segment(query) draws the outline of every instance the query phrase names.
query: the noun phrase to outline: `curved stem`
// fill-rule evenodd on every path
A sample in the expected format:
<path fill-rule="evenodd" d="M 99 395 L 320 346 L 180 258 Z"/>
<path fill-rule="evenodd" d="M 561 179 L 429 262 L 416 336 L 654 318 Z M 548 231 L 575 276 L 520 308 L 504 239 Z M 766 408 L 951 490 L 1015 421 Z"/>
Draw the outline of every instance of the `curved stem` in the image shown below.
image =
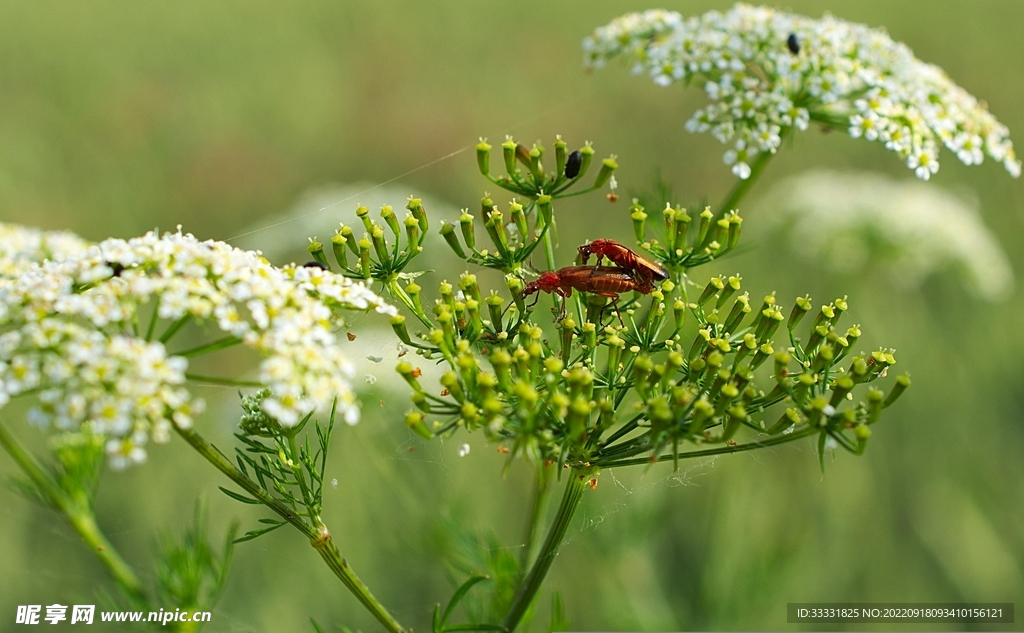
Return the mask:
<path fill-rule="evenodd" d="M 820 430 L 809 426 L 808 428 L 785 435 L 773 436 L 763 440 L 758 440 L 733 446 L 727 445 L 709 449 L 660 455 L 653 461 L 657 462 L 742 452 L 786 443 L 814 435 Z M 597 461 L 594 465 L 603 468 L 608 468 L 633 465 L 651 464 L 652 460 L 648 457 L 641 457 L 632 459 L 614 459 L 604 463 Z"/>
<path fill-rule="evenodd" d="M 174 425 L 175 430 L 198 452 L 214 466 L 253 497 L 258 500 L 291 524 L 309 539 L 312 547 L 318 552 L 328 566 L 350 591 L 390 633 L 405 633 L 400 625 L 377 600 L 349 566 L 338 550 L 326 526 L 319 519 L 312 525 L 265 491 L 234 466 L 222 453 L 210 444 L 193 429 L 182 429 Z"/>
<path fill-rule="evenodd" d="M 404 633 L 403 629 L 397 621 L 380 603 L 352 570 L 336 546 L 326 526 L 320 525 L 321 537 L 311 542 L 327 565 L 350 591 L 371 614 L 391 633 Z"/>
<path fill-rule="evenodd" d="M 532 496 L 530 513 L 526 527 L 523 547 L 520 557 L 520 574 L 524 573 L 531 560 L 545 512 L 544 512 L 551 489 L 551 473 L 549 468 L 541 465 L 536 468 L 535 475 L 535 484 Z"/>
<path fill-rule="evenodd" d="M 573 516 L 581 501 L 586 484 L 583 476 L 573 469 L 569 475 L 564 494 L 541 550 L 529 573 L 518 589 L 515 599 L 502 625 L 507 633 L 513 632 L 532 602 L 555 558 L 562 543 L 564 536 Z"/>
<path fill-rule="evenodd" d="M 100 529 L 91 508 L 75 502 L 58 484 L 53 478 L 1 423 L 0 426 L 0 443 L 35 486 L 40 495 L 56 510 L 62 514 L 76 533 L 97 557 L 133 604 L 144 608 L 148 603 L 141 582 Z"/>
<path fill-rule="evenodd" d="M 775 154 L 770 152 L 762 152 L 756 157 L 751 166 L 751 172 L 748 178 L 739 180 L 735 185 L 728 195 L 719 206 L 715 213 L 715 218 L 721 218 L 728 212 L 736 209 L 739 203 L 749 190 L 765 167 Z"/>

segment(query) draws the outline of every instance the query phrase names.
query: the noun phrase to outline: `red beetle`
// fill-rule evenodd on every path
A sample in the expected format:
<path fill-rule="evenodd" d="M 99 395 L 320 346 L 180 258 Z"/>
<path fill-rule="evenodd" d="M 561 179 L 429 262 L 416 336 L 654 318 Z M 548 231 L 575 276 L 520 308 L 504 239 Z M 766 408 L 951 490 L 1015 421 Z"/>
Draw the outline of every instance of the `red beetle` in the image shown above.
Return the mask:
<path fill-rule="evenodd" d="M 648 294 L 654 289 L 650 281 L 639 278 L 629 271 L 618 267 L 596 266 L 568 266 L 555 271 L 548 271 L 541 274 L 539 278 L 527 284 L 523 292 L 523 297 L 542 291 L 550 293 L 554 292 L 564 298 L 571 296 L 573 289 L 610 298 L 614 301 L 618 299 L 620 293 L 632 291 Z"/>
<path fill-rule="evenodd" d="M 640 255 L 617 241 L 606 239 L 598 239 L 577 248 L 585 265 L 589 260 L 591 255 L 597 255 L 599 265 L 602 258 L 606 258 L 618 266 L 634 273 L 638 278 L 650 283 L 667 280 L 669 276 L 668 271 L 661 265 Z"/>

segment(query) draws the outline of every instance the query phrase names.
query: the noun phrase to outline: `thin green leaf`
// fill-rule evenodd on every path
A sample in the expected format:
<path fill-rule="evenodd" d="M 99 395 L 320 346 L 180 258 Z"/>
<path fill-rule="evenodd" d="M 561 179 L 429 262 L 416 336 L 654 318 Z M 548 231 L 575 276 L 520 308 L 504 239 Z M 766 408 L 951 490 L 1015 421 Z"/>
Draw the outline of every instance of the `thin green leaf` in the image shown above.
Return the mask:
<path fill-rule="evenodd" d="M 246 504 L 259 505 L 263 502 L 237 493 L 223 487 L 218 487 L 222 492 L 228 496 L 236 500 Z"/>
<path fill-rule="evenodd" d="M 281 522 L 277 524 L 266 528 L 248 531 L 241 537 L 234 540 L 233 543 L 236 544 L 251 540 L 275 530 L 286 524 L 286 522 Z"/>
<path fill-rule="evenodd" d="M 483 581 L 491 579 L 488 575 L 477 575 L 470 578 L 459 587 L 454 594 L 448 604 L 441 618 L 441 625 L 443 626 L 459 603 L 473 586 Z"/>

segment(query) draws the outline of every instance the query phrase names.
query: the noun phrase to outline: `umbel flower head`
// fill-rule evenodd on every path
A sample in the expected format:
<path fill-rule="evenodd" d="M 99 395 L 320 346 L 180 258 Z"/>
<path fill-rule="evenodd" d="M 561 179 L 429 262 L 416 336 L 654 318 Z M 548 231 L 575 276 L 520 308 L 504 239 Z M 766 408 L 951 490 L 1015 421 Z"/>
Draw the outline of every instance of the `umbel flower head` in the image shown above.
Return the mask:
<path fill-rule="evenodd" d="M 970 291 L 984 299 L 993 300 L 1004 298 L 1013 287 L 1013 274 L 1008 258 L 996 239 L 985 226 L 975 204 L 947 191 L 914 181 L 899 181 L 883 175 L 868 173 L 840 173 L 823 170 L 812 170 L 783 182 L 765 196 L 764 203 L 772 212 L 764 215 L 771 227 L 787 231 L 794 252 L 806 259 L 815 260 L 836 272 L 855 273 L 871 264 L 884 266 L 895 286 L 902 288 L 915 287 L 931 274 L 952 268 L 963 275 Z"/>
<path fill-rule="evenodd" d="M 980 164 L 986 155 L 1001 163 L 1016 178 L 1022 167 L 1014 152 L 1008 131 L 978 100 L 952 81 L 939 67 L 918 60 L 906 45 L 892 40 L 884 31 L 826 16 L 819 19 L 739 3 L 725 13 L 713 11 L 687 19 L 676 12 L 657 10 L 622 15 L 584 40 L 585 64 L 601 68 L 607 60 L 620 55 L 633 59 L 635 73 L 648 73 L 658 85 L 667 86 L 678 81 L 703 86 L 711 103 L 695 112 L 685 126 L 692 132 L 710 132 L 729 148 L 724 159 L 740 179 L 750 177 L 752 161 L 758 154 L 776 152 L 789 129 L 805 130 L 811 121 L 848 130 L 850 136 L 880 142 L 900 156 L 919 178 L 926 180 L 938 170 L 939 146 L 944 145 L 967 165 Z"/>
<path fill-rule="evenodd" d="M 186 389 L 188 358 L 168 351 L 170 338 L 191 320 L 222 335 L 211 349 L 239 343 L 261 354 L 258 380 L 271 391 L 262 402 L 263 411 L 285 427 L 296 425 L 307 413 L 336 401 L 340 416 L 354 424 L 359 414 L 350 386 L 353 369 L 332 333 L 333 309 L 370 309 L 393 315 L 394 309 L 361 284 L 315 267 L 275 268 L 257 253 L 236 249 L 223 242 L 199 240 L 180 231 L 176 233 L 151 233 L 130 240 L 110 239 L 66 259 L 34 265 L 15 278 L 0 283 L 0 407 L 17 395 L 38 394 L 38 403 L 31 415 L 36 422 L 63 430 L 85 429 L 109 438 L 107 452 L 115 468 L 143 460 L 146 440 L 166 441 L 172 424 L 188 428 L 203 404 Z"/>
<path fill-rule="evenodd" d="M 45 231 L 34 228 L 10 224 L 0 223 L 0 277 L 14 277 L 20 274 L 34 263 L 49 260 L 60 260 L 86 249 L 91 243 L 70 232 L 58 231 Z"/>

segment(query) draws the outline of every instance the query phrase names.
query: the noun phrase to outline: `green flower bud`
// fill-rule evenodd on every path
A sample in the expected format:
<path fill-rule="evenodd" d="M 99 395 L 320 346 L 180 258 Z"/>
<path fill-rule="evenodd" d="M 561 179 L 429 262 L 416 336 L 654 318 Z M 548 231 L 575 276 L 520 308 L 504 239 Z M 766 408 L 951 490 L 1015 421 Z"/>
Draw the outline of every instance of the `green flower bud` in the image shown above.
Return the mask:
<path fill-rule="evenodd" d="M 392 206 L 386 204 L 381 207 L 380 215 L 390 229 L 397 240 L 400 235 L 400 225 L 396 215 L 395 214 Z"/>
<path fill-rule="evenodd" d="M 766 360 L 773 355 L 774 350 L 770 344 L 766 343 L 761 345 L 760 345 L 751 362 L 751 369 L 755 370 Z"/>
<path fill-rule="evenodd" d="M 529 161 L 528 165 L 535 181 L 540 182 L 544 180 L 543 166 L 541 162 L 541 158 L 543 154 L 543 147 L 536 143 L 535 143 L 528 153 L 529 157 Z"/>
<path fill-rule="evenodd" d="M 514 199 L 509 206 L 509 213 L 523 241 L 529 238 L 529 227 L 523 206 Z"/>
<path fill-rule="evenodd" d="M 491 147 L 483 137 L 476 146 L 476 154 L 478 166 L 481 174 L 485 176 L 489 176 L 489 160 Z"/>
<path fill-rule="evenodd" d="M 341 223 L 339 231 L 340 235 L 344 237 L 349 248 L 357 258 L 359 255 L 358 242 L 351 227 Z"/>
<path fill-rule="evenodd" d="M 323 244 L 318 241 L 314 238 L 309 238 L 309 246 L 306 248 L 314 260 L 326 266 L 329 271 L 330 267 L 325 254 Z"/>
<path fill-rule="evenodd" d="M 408 333 L 405 321 L 405 317 L 401 315 L 395 315 L 388 320 L 399 339 L 404 343 L 408 345 L 412 345 L 411 339 Z"/>
<path fill-rule="evenodd" d="M 364 229 L 368 232 L 372 231 L 372 222 L 369 216 L 369 210 L 365 205 L 359 204 L 356 210 L 356 214 L 358 218 L 362 221 L 364 225 Z"/>
<path fill-rule="evenodd" d="M 838 406 L 846 396 L 854 388 L 855 384 L 854 380 L 849 376 L 842 376 L 836 380 L 833 386 L 833 393 L 831 398 L 829 404 L 834 407 Z"/>
<path fill-rule="evenodd" d="M 511 383 L 511 376 L 509 369 L 512 363 L 512 356 L 505 350 L 500 348 L 493 351 L 489 358 L 492 366 L 495 370 L 495 374 L 497 378 L 499 387 L 504 391 L 508 391 Z"/>
<path fill-rule="evenodd" d="M 378 258 L 379 262 L 386 268 L 390 267 L 391 261 L 391 256 L 388 249 L 384 234 L 384 228 L 377 224 L 373 224 L 371 235 L 373 246 Z"/>
<path fill-rule="evenodd" d="M 358 241 L 360 264 L 360 271 L 364 278 L 369 279 L 371 278 L 371 258 L 370 254 L 371 244 L 370 240 L 364 237 Z"/>
<path fill-rule="evenodd" d="M 703 397 L 702 397 L 694 403 L 692 417 L 688 431 L 689 435 L 696 436 L 702 434 L 707 422 L 714 416 L 714 407 Z"/>
<path fill-rule="evenodd" d="M 726 246 L 727 250 L 731 250 L 735 248 L 738 243 L 740 237 L 742 224 L 742 218 L 734 212 L 728 215 L 729 225 Z"/>
<path fill-rule="evenodd" d="M 503 315 L 501 308 L 504 301 L 502 297 L 492 290 L 490 295 L 484 300 L 487 305 L 492 327 L 496 333 L 503 331 L 502 319 Z"/>
<path fill-rule="evenodd" d="M 741 285 L 741 278 L 739 275 L 729 276 L 728 278 L 721 292 L 720 291 L 716 307 L 721 308 L 734 293 L 740 289 Z"/>
<path fill-rule="evenodd" d="M 594 188 L 600 188 L 607 184 L 613 173 L 617 168 L 616 156 L 612 154 L 612 156 L 603 160 L 601 168 L 594 184 Z"/>
<path fill-rule="evenodd" d="M 448 370 L 441 375 L 440 382 L 449 392 L 454 399 L 461 404 L 466 400 L 465 394 L 456 374 L 453 370 Z"/>
<path fill-rule="evenodd" d="M 468 213 L 468 209 L 463 209 L 459 219 L 460 226 L 463 237 L 467 246 L 471 250 L 475 250 L 475 226 L 474 217 Z"/>
<path fill-rule="evenodd" d="M 911 384 L 911 382 L 908 374 L 902 374 L 896 378 L 895 384 L 887 397 L 883 403 L 883 408 L 892 405 L 903 393 Z"/>
<path fill-rule="evenodd" d="M 685 323 L 687 308 L 685 302 L 680 299 L 676 299 L 673 304 L 673 313 L 675 330 L 678 331 L 683 329 Z"/>
<path fill-rule="evenodd" d="M 411 253 L 415 253 L 422 250 L 421 243 L 421 239 L 422 235 L 419 228 L 419 223 L 413 215 L 407 214 L 404 223 L 406 230 L 407 242 Z"/>
<path fill-rule="evenodd" d="M 425 416 L 419 412 L 409 412 L 405 419 L 405 423 L 408 428 L 424 439 L 432 439 L 434 435 L 427 426 L 424 421 Z"/>
<path fill-rule="evenodd" d="M 801 422 L 800 414 L 798 410 L 793 408 L 787 408 L 777 422 L 767 429 L 767 433 L 771 435 L 776 435 Z"/>
<path fill-rule="evenodd" d="M 676 210 L 675 219 L 675 237 L 673 241 L 673 250 L 677 249 L 681 249 L 685 250 L 687 246 L 686 239 L 689 229 L 691 218 L 687 213 L 685 209 L 680 208 Z"/>
<path fill-rule="evenodd" d="M 792 331 L 802 319 L 812 306 L 811 300 L 809 296 L 805 296 L 796 299 L 794 306 L 790 314 L 788 326 L 789 330 Z"/>
<path fill-rule="evenodd" d="M 485 227 L 492 241 L 501 255 L 504 256 L 509 252 L 509 242 L 503 217 L 500 211 L 494 210 L 486 217 Z"/>
<path fill-rule="evenodd" d="M 704 208 L 699 217 L 698 233 L 695 243 L 695 248 L 704 245 L 705 240 L 708 236 L 709 230 L 711 226 L 713 214 L 709 206 Z"/>
<path fill-rule="evenodd" d="M 482 301 L 476 275 L 467 272 L 460 275 L 459 287 L 467 297 L 472 298 L 478 302 Z"/>
<path fill-rule="evenodd" d="M 735 301 L 724 323 L 724 331 L 731 333 L 736 332 L 745 317 L 751 310 L 749 303 L 749 293 L 743 293 Z"/>
<path fill-rule="evenodd" d="M 546 225 L 550 225 L 552 221 L 553 215 L 552 213 L 551 196 L 544 194 L 537 197 L 537 206 L 540 216 Z"/>
<path fill-rule="evenodd" d="M 579 150 L 581 157 L 580 168 L 576 178 L 582 178 L 587 172 L 594 156 L 595 152 L 589 141 Z"/>
<path fill-rule="evenodd" d="M 428 220 L 425 210 L 422 205 L 422 202 L 420 198 L 409 197 L 406 207 L 419 222 L 421 233 L 425 234 L 428 230 Z"/>
<path fill-rule="evenodd" d="M 347 239 L 339 233 L 336 233 L 331 239 L 332 251 L 336 261 L 342 270 L 348 270 L 348 250 L 346 246 Z"/>
<path fill-rule="evenodd" d="M 774 359 L 774 370 L 773 374 L 777 382 L 782 383 L 789 375 L 788 367 L 792 360 L 791 355 L 784 351 L 782 351 L 775 354 Z"/>
<path fill-rule="evenodd" d="M 572 345 L 572 341 L 576 324 L 572 318 L 567 316 L 566 318 L 562 319 L 560 323 L 561 337 L 561 342 L 562 358 L 568 358 L 571 353 Z"/>
<path fill-rule="evenodd" d="M 666 240 L 666 248 L 670 251 L 674 250 L 675 232 L 675 218 L 676 210 L 667 202 L 665 207 L 662 211 Z"/>
<path fill-rule="evenodd" d="M 467 255 L 459 242 L 458 238 L 455 234 L 455 226 L 447 221 L 442 220 L 440 231 L 445 240 L 459 258 L 467 259 Z"/>
<path fill-rule="evenodd" d="M 630 208 L 630 212 L 632 220 L 635 236 L 638 242 L 642 242 L 645 241 L 645 221 L 648 215 L 644 212 L 644 208 L 635 200 Z"/>
<path fill-rule="evenodd" d="M 396 370 L 415 392 L 421 392 L 422 388 L 417 378 L 418 378 L 420 372 L 409 363 L 407 362 L 401 362 L 396 366 Z"/>
<path fill-rule="evenodd" d="M 648 392 L 648 385 L 647 380 L 654 368 L 653 363 L 648 355 L 643 354 L 637 356 L 633 365 L 633 371 L 634 387 L 642 397 L 646 397 Z"/>
<path fill-rule="evenodd" d="M 568 155 L 568 146 L 562 138 L 562 134 L 555 134 L 555 176 L 565 172 L 565 161 Z"/>
<path fill-rule="evenodd" d="M 455 310 L 455 303 L 453 291 L 453 286 L 444 279 L 439 286 L 439 293 L 441 297 L 442 304 L 447 307 L 449 311 L 454 312 Z"/>
<path fill-rule="evenodd" d="M 697 301 L 698 305 L 702 306 L 705 304 L 718 294 L 725 286 L 724 280 L 720 277 L 712 277 Z"/>
<path fill-rule="evenodd" d="M 520 278 L 514 275 L 508 275 L 506 278 L 506 285 L 512 296 L 517 309 L 521 314 L 525 314 L 526 310 L 525 303 L 522 296 L 522 293 L 524 289 L 524 283 Z"/>
<path fill-rule="evenodd" d="M 422 314 L 423 313 L 423 309 L 420 292 L 421 292 L 421 287 L 413 281 L 406 286 L 405 291 L 409 297 L 414 307 L 415 311 Z"/>
<path fill-rule="evenodd" d="M 516 165 L 515 164 L 517 143 L 509 136 L 502 144 L 502 149 L 504 161 L 507 173 L 511 176 L 517 171 Z"/>
<path fill-rule="evenodd" d="M 426 395 L 420 391 L 415 391 L 410 395 L 410 399 L 414 405 L 421 411 L 428 413 L 432 412 L 430 404 L 426 397 Z"/>

